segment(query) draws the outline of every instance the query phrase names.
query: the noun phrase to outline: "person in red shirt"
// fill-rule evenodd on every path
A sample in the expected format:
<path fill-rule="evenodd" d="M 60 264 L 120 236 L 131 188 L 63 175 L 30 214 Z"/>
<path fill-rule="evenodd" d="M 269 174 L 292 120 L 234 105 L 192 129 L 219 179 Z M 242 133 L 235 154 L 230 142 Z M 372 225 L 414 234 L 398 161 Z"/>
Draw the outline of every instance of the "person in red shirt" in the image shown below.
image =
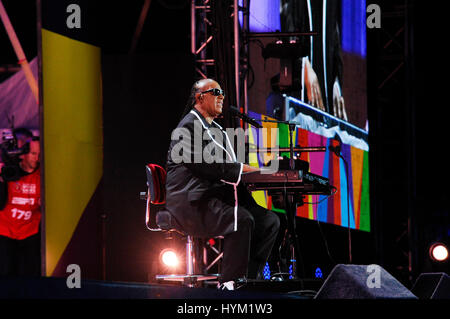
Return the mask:
<path fill-rule="evenodd" d="M 39 162 L 40 146 L 39 139 L 33 136 L 30 131 L 23 129 L 19 129 L 14 131 L 19 149 L 29 142 L 29 152 L 19 156 L 20 160 L 17 169 L 17 177 L 12 180 L 5 180 L 0 176 L 0 276 L 40 276 L 40 222 L 41 218 L 40 205 L 40 173 Z M 4 164 L 0 162 L 0 168 L 3 173 Z"/>

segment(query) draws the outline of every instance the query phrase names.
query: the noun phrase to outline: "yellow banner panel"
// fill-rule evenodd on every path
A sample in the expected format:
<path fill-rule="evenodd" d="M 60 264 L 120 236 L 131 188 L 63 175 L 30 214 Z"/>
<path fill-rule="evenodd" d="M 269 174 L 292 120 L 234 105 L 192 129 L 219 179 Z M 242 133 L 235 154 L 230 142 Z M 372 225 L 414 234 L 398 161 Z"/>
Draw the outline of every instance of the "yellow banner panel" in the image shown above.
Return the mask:
<path fill-rule="evenodd" d="M 46 275 L 51 275 L 71 238 L 80 218 L 95 190 L 102 176 L 102 159 L 103 155 L 102 124 L 101 73 L 101 48 L 42 29 L 43 114 L 45 203 L 46 270 Z"/>

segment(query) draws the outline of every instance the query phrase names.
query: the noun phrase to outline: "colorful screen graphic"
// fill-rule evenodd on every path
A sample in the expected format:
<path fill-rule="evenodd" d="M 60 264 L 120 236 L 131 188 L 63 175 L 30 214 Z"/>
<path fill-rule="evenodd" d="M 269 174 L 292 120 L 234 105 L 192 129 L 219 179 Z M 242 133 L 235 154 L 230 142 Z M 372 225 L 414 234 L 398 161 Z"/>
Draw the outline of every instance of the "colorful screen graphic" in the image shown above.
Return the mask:
<path fill-rule="evenodd" d="M 309 195 L 304 198 L 305 205 L 298 207 L 297 216 L 370 232 L 369 160 L 366 59 L 367 52 L 366 35 L 366 0 L 338 0 L 334 1 L 316 0 L 278 0 L 259 2 L 250 6 L 249 23 L 251 32 L 273 33 L 269 36 L 250 40 L 250 70 L 247 111 L 255 120 L 268 117 L 281 121 L 289 121 L 296 124 L 293 140 L 295 147 L 326 147 L 326 152 L 302 152 L 299 159 L 309 162 L 310 172 L 327 178 L 337 191 L 333 196 Z M 263 137 L 253 127 L 248 142 L 265 147 L 276 146 L 289 147 L 289 133 L 287 124 L 263 123 L 264 128 L 278 128 L 271 135 Z M 258 191 L 253 194 L 259 203 L 275 210 L 277 204 L 266 192 Z M 260 166 L 267 162 L 269 156 L 250 154 L 250 161 Z M 304 33 L 287 37 L 276 37 L 277 31 Z M 330 151 L 328 147 L 340 145 L 340 157 Z M 304 35 L 310 31 L 315 35 Z"/>
<path fill-rule="evenodd" d="M 300 108 L 304 111 L 297 113 L 296 121 L 291 121 L 297 123 L 293 135 L 293 145 L 297 147 L 327 147 L 325 152 L 300 152 L 300 159 L 309 163 L 309 172 L 328 178 L 331 185 L 336 188 L 336 192 L 331 196 L 323 195 L 305 195 L 304 200 L 305 204 L 297 207 L 297 216 L 328 223 L 370 232 L 369 162 L 369 156 L 366 132 L 352 125 L 317 110 L 301 102 L 289 97 L 285 97 L 286 108 Z M 262 122 L 264 130 L 258 130 L 252 127 L 249 131 L 249 143 L 261 147 L 289 147 L 289 130 L 287 124 Z M 284 211 L 276 206 L 266 191 L 257 191 L 252 194 L 259 204 L 273 210 Z M 250 154 L 250 164 L 261 167 L 271 158 L 266 154 Z M 250 117 L 257 119 L 275 119 L 253 112 L 249 112 Z M 331 151 L 329 146 L 341 146 L 341 158 Z M 317 121 L 313 116 L 307 115 L 308 111 L 316 116 L 321 116 L 323 120 Z M 279 153 L 279 156 L 289 157 L 289 153 Z M 329 127 L 324 126 L 323 122 L 329 122 Z"/>

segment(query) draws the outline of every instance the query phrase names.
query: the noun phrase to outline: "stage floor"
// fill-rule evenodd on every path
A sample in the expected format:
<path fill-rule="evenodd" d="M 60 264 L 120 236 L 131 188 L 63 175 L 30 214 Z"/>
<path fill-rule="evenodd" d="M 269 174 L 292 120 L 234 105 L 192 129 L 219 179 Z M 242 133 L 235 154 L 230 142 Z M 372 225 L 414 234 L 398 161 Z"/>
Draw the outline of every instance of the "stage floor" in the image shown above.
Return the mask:
<path fill-rule="evenodd" d="M 7 299 L 311 299 L 321 286 L 322 282 L 313 280 L 291 280 L 283 282 L 263 281 L 250 281 L 239 289 L 234 291 L 223 291 L 216 289 L 213 284 L 198 288 L 190 288 L 177 285 L 160 283 L 156 284 L 113 282 L 90 280 L 82 280 L 79 288 L 69 288 L 66 278 L 43 277 L 39 278 L 0 278 L 0 299 Z"/>

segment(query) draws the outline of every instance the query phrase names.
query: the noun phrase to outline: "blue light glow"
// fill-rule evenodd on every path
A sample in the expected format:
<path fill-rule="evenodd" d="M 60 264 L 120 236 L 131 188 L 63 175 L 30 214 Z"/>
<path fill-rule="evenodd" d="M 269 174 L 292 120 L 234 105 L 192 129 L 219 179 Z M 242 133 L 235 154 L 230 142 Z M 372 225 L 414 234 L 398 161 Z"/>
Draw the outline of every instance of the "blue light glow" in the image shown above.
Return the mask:
<path fill-rule="evenodd" d="M 270 280 L 271 276 L 271 273 L 270 268 L 268 263 L 266 261 L 266 264 L 263 271 L 263 278 L 266 280 Z"/>
<path fill-rule="evenodd" d="M 316 267 L 315 274 L 315 278 L 322 278 L 323 276 L 322 270 L 318 267 L 317 269 Z"/>
<path fill-rule="evenodd" d="M 292 263 L 289 267 L 289 279 L 293 279 L 293 266 Z"/>
<path fill-rule="evenodd" d="M 342 31 L 342 50 L 351 53 L 366 57 L 367 46 L 366 41 L 366 0 L 342 0 L 342 17 L 341 21 Z"/>
<path fill-rule="evenodd" d="M 281 30 L 280 14 L 279 12 L 280 0 L 260 0 L 256 1 L 250 1 L 249 32 L 275 32 Z M 243 15 L 242 11 L 239 14 L 239 21 L 242 28 Z M 239 5 L 242 6 L 244 0 L 239 0 Z"/>

